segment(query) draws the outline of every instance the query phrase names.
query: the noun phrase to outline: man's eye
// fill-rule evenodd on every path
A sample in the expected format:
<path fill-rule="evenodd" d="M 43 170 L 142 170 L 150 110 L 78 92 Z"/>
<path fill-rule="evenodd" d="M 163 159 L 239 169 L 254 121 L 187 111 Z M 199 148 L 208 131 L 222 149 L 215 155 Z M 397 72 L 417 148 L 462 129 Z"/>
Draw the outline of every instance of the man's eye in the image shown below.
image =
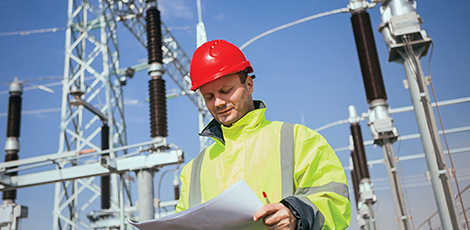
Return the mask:
<path fill-rule="evenodd" d="M 209 100 L 213 98 L 213 95 L 210 95 L 203 97 L 207 100 Z"/>
<path fill-rule="evenodd" d="M 225 94 L 226 93 L 231 92 L 229 91 L 233 88 L 227 88 L 229 89 L 224 89 L 220 91 Z"/>

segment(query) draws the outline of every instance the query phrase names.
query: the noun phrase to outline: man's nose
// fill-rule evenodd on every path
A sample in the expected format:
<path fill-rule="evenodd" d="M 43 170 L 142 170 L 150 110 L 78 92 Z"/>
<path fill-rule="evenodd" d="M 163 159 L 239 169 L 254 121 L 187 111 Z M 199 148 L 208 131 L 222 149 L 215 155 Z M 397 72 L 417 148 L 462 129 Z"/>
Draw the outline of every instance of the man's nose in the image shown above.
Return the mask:
<path fill-rule="evenodd" d="M 216 97 L 215 100 L 215 106 L 217 107 L 221 107 L 225 106 L 226 103 L 224 99 L 220 97 Z"/>

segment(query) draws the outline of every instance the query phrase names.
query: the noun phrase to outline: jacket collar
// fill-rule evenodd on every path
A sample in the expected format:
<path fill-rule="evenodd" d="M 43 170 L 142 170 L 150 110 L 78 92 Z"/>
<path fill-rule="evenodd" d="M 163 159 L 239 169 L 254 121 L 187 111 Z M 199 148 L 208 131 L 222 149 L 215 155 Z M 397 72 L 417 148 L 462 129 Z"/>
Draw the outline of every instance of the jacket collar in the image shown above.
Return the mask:
<path fill-rule="evenodd" d="M 230 127 L 223 127 L 222 129 L 222 125 L 214 119 L 211 120 L 207 126 L 203 129 L 201 133 L 198 134 L 201 136 L 205 136 L 217 139 L 218 140 L 223 144 L 225 145 L 224 132 L 221 130 L 223 129 L 226 131 L 233 129 L 236 129 L 241 127 L 239 126 L 243 126 L 252 119 L 248 118 L 247 117 L 251 115 L 252 113 L 257 112 L 262 112 L 256 110 L 263 109 L 263 113 L 261 117 L 258 116 L 260 118 L 264 118 L 264 110 L 266 106 L 263 101 L 258 100 L 254 100 L 253 102 L 254 104 L 255 110 L 251 111 L 243 117 L 241 118 Z M 252 114 L 256 116 L 258 115 Z M 260 121 L 255 121 L 258 122 Z"/>

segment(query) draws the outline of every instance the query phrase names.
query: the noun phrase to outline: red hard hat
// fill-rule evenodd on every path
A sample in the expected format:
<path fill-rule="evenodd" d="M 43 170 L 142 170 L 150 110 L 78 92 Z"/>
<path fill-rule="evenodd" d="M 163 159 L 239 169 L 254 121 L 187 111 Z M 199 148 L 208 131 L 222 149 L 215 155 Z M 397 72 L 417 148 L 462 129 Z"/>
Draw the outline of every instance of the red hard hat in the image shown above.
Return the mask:
<path fill-rule="evenodd" d="M 252 73 L 253 69 L 249 61 L 247 61 L 244 55 L 238 47 L 224 40 L 213 40 L 205 43 L 198 48 L 194 52 L 190 66 L 190 76 L 192 84 L 191 90 L 195 91 L 201 86 L 229 74 L 244 71 L 246 68 L 247 73 Z"/>

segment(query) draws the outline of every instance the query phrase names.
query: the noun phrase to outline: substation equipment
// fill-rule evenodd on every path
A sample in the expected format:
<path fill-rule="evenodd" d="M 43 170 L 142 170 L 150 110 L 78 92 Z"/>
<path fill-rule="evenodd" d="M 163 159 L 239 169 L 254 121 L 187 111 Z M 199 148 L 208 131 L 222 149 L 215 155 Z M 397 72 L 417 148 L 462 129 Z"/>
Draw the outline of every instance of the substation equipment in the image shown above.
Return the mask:
<path fill-rule="evenodd" d="M 0 164 L 1 173 L 0 186 L 4 199 L 0 213 L 1 229 L 18 229 L 18 220 L 27 216 L 27 207 L 15 203 L 17 189 L 32 186 L 55 183 L 55 192 L 53 216 L 53 229 L 132 229 L 126 218 L 135 221 L 143 221 L 160 217 L 169 213 L 159 211 L 163 207 L 176 205 L 177 200 L 162 202 L 154 197 L 154 174 L 162 167 L 168 165 L 178 165 L 184 162 L 183 150 L 176 145 L 167 142 L 167 123 L 165 81 L 162 76 L 169 76 L 179 87 L 182 95 L 186 95 L 197 107 L 201 115 L 201 123 L 207 123 L 210 116 L 199 93 L 190 92 L 189 66 L 190 61 L 166 26 L 161 21 L 156 1 L 92 1 L 68 0 L 64 74 L 62 94 L 59 148 L 57 153 L 23 159 L 18 159 L 19 145 L 19 130 L 21 111 L 22 82 L 15 82 L 10 85 L 10 99 L 5 162 Z M 148 70 L 150 78 L 149 85 L 151 141 L 128 145 L 124 115 L 123 87 L 136 71 Z M 120 55 L 117 40 L 117 23 L 122 23 L 148 51 L 148 63 L 140 64 L 127 68 L 121 68 L 119 61 Z M 132 179 L 130 172 L 136 172 L 138 201 L 132 201 L 130 183 Z M 90 211 L 92 204 L 100 198 L 101 209 Z M 27 169 L 38 169 L 45 166 L 50 167 L 42 171 L 31 173 L 21 172 Z M 178 183 L 175 183 L 175 199 L 179 194 Z"/>
<path fill-rule="evenodd" d="M 159 211 L 161 207 L 176 205 L 176 201 L 161 202 L 154 197 L 154 175 L 162 166 L 183 164 L 183 151 L 174 144 L 168 143 L 165 84 L 164 76 L 169 76 L 197 108 L 199 112 L 199 127 L 201 131 L 210 118 L 201 94 L 190 91 L 189 65 L 190 60 L 161 20 L 156 0 L 117 1 L 111 0 L 90 1 L 80 0 L 68 0 L 68 15 L 59 143 L 58 153 L 24 159 L 19 159 L 19 134 L 20 128 L 22 83 L 15 80 L 10 86 L 9 110 L 5 162 L 0 164 L 0 189 L 3 193 L 3 202 L 0 211 L 0 229 L 17 229 L 19 219 L 27 217 L 27 207 L 16 203 L 16 189 L 44 184 L 55 183 L 55 196 L 53 216 L 53 229 L 133 229 L 125 220 L 144 221 L 167 215 Z M 411 217 L 407 212 L 392 146 L 399 136 L 390 113 L 369 15 L 367 10 L 380 3 L 381 21 L 379 30 L 382 34 L 389 51 L 389 62 L 396 62 L 404 66 L 406 76 L 441 222 L 443 229 L 463 229 L 460 224 L 450 180 L 420 60 L 425 55 L 432 41 L 421 27 L 421 20 L 412 1 L 404 0 L 389 0 L 368 2 L 364 0 L 351 0 L 348 5 L 369 109 L 369 126 L 375 144 L 382 147 L 394 203 L 397 223 L 401 230 L 410 230 Z M 358 212 L 357 221 L 360 229 L 377 230 L 373 206 L 377 201 L 370 178 L 357 112 L 354 107 L 349 107 L 349 120 L 351 132 L 351 156 L 353 168 L 351 174 Z M 136 71 L 147 70 L 150 77 L 149 85 L 151 141 L 128 145 L 124 115 L 123 87 Z M 120 68 L 117 38 L 117 23 L 122 23 L 148 51 L 148 63 L 125 68 Z M 198 2 L 197 40 L 198 46 L 207 40 Z M 133 201 L 130 192 L 131 171 L 136 172 L 139 201 Z M 56 168 L 33 173 L 20 173 L 24 170 L 52 165 Z M 89 212 L 90 206 L 99 197 L 102 209 Z M 200 138 L 200 150 L 208 146 L 208 138 Z M 179 191 L 175 182 L 175 199 Z"/>
<path fill-rule="evenodd" d="M 451 176 L 447 168 L 435 118 L 432 109 L 431 102 L 420 60 L 426 53 L 432 41 L 421 27 L 422 20 L 416 11 L 416 2 L 405 0 L 380 0 L 381 23 L 379 27 L 389 51 L 389 57 L 388 62 L 396 62 L 404 66 L 408 86 L 425 155 L 441 223 L 442 229 L 462 229 L 459 218 L 450 181 Z M 397 129 L 393 125 L 393 119 L 390 114 L 384 85 L 369 15 L 366 10 L 371 6 L 376 6 L 363 0 L 350 0 L 349 7 L 352 15 L 351 20 L 358 53 L 367 101 L 370 105 L 368 113 L 369 120 L 368 124 L 375 144 L 382 147 L 394 203 L 397 222 L 400 230 L 412 229 L 410 225 L 411 217 L 407 212 L 397 168 L 396 159 L 392 146 L 399 136 Z M 364 209 L 368 204 L 369 208 L 375 201 L 367 170 L 363 170 L 367 165 L 360 142 L 362 138 L 356 124 L 359 119 L 354 108 L 350 108 L 350 116 L 351 130 L 354 142 L 352 156 L 354 168 L 351 173 L 357 200 L 358 218 L 358 226 L 362 229 L 375 229 L 373 212 L 372 208 Z"/>

